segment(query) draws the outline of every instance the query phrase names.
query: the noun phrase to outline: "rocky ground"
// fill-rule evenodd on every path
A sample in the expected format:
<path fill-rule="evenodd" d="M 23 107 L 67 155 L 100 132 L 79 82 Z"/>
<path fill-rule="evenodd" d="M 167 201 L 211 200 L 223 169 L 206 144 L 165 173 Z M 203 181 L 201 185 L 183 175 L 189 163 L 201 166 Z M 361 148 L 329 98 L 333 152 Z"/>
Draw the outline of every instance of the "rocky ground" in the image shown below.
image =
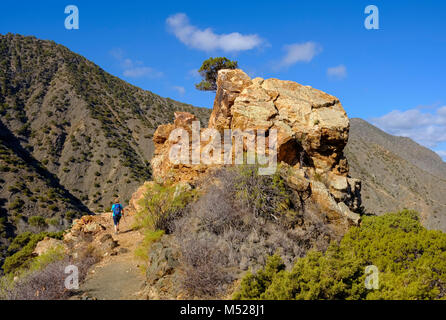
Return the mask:
<path fill-rule="evenodd" d="M 80 286 L 80 291 L 71 299 L 114 300 L 119 300 L 138 299 L 142 297 L 139 292 L 143 288 L 145 281 L 144 275 L 139 267 L 142 262 L 137 259 L 134 252 L 142 240 L 142 236 L 139 231 L 133 229 L 134 221 L 133 214 L 121 220 L 120 233 L 114 235 L 111 213 L 106 213 L 92 217 L 87 223 L 79 222 L 85 230 L 92 230 L 91 234 L 93 238 L 92 244 L 95 249 L 102 253 L 102 259 L 89 270 L 88 275 L 84 282 Z M 65 237 L 66 242 L 70 242 L 72 233 Z"/>
<path fill-rule="evenodd" d="M 81 293 L 74 298 L 78 299 L 119 300 L 140 299 L 139 292 L 144 284 L 145 278 L 139 267 L 141 263 L 135 256 L 134 251 L 142 240 L 142 236 L 139 231 L 132 229 L 133 221 L 133 216 L 130 216 L 122 221 L 120 233 L 116 235 L 113 234 L 113 238 L 117 243 L 116 250 L 105 256 L 102 261 L 97 264 L 90 270 L 85 282 L 81 284 L 80 289 Z M 104 234 L 109 234 L 113 227 L 110 213 L 101 215 L 105 227 L 107 228 Z"/>

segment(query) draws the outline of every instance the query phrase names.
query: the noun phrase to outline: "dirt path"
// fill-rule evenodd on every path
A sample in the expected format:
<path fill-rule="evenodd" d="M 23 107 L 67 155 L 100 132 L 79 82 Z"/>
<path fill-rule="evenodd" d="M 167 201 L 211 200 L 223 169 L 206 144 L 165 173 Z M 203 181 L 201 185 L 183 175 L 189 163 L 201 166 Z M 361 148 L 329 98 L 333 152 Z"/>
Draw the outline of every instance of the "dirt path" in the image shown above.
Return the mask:
<path fill-rule="evenodd" d="M 119 300 L 134 300 L 140 298 L 138 293 L 142 290 L 145 280 L 144 276 L 139 268 L 140 261 L 135 258 L 134 252 L 143 238 L 140 232 L 132 229 L 133 222 L 134 218 L 130 215 L 121 221 L 120 232 L 118 235 L 114 235 L 111 213 L 102 214 L 105 228 L 107 228 L 106 232 L 111 234 L 114 239 L 118 241 L 119 246 L 117 249 L 119 255 L 109 255 L 105 257 L 97 264 L 92 267 L 86 279 L 80 286 L 80 293 L 75 299 Z"/>

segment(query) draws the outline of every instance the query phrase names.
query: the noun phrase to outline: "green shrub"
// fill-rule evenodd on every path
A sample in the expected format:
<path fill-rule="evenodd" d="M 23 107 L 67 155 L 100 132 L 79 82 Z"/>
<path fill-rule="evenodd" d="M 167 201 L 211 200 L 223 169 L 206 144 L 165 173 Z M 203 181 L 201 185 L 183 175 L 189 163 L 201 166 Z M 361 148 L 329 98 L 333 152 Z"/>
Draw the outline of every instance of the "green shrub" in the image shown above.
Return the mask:
<path fill-rule="evenodd" d="M 145 194 L 139 203 L 142 208 L 136 215 L 136 228 L 146 228 L 152 231 L 163 230 L 168 233 L 170 232 L 170 224 L 172 220 L 176 218 L 181 214 L 181 210 L 190 202 L 195 198 L 196 194 L 195 190 L 185 190 L 177 189 L 178 186 L 163 185 L 154 183 L 153 185 L 148 186 Z"/>
<path fill-rule="evenodd" d="M 249 165 L 239 166 L 227 170 L 234 171 L 232 184 L 234 188 L 235 197 L 241 206 L 252 212 L 257 217 L 262 217 L 269 220 L 276 220 L 280 217 L 287 217 L 292 218 L 296 212 L 292 210 L 291 195 L 291 190 L 287 188 L 284 180 L 280 175 L 280 170 L 277 170 L 275 174 L 271 175 L 258 175 L 258 167 Z"/>
<path fill-rule="evenodd" d="M 156 242 L 164 235 L 164 231 L 162 230 L 153 231 L 149 230 L 145 230 L 144 233 L 144 238 L 142 242 L 136 249 L 134 253 L 136 257 L 145 261 L 148 261 L 148 256 L 150 248 L 151 245 Z"/>
<path fill-rule="evenodd" d="M 69 220 L 71 220 L 76 216 L 76 212 L 72 211 L 67 211 L 65 214 L 65 218 Z"/>
<path fill-rule="evenodd" d="M 27 268 L 26 272 L 32 272 L 41 270 L 51 263 L 56 261 L 61 260 L 65 257 L 65 250 L 63 246 L 64 245 L 61 245 L 51 249 L 39 256 L 35 257 L 31 259 Z"/>
<path fill-rule="evenodd" d="M 269 257 L 267 260 L 265 268 L 260 270 L 254 275 L 249 271 L 242 280 L 239 290 L 235 293 L 233 298 L 236 300 L 243 299 L 258 299 L 266 290 L 271 284 L 273 280 L 277 275 L 285 269 L 285 266 L 282 261 L 280 255 L 276 254 Z"/>
<path fill-rule="evenodd" d="M 10 167 L 9 167 L 6 165 L 0 165 L 0 172 L 9 172 L 11 170 Z"/>
<path fill-rule="evenodd" d="M 55 226 L 59 225 L 59 219 L 55 218 L 51 218 L 53 219 L 47 219 L 45 220 L 46 224 L 50 225 Z"/>
<path fill-rule="evenodd" d="M 52 204 L 48 206 L 48 209 L 53 211 L 55 212 L 59 211 L 59 209 L 57 205 L 56 204 Z"/>
<path fill-rule="evenodd" d="M 8 191 L 12 193 L 17 193 L 21 191 L 15 186 L 9 186 L 8 189 Z"/>
<path fill-rule="evenodd" d="M 30 217 L 28 221 L 31 226 L 38 227 L 45 227 L 47 226 L 46 222 L 44 218 L 40 216 L 32 216 L 34 217 Z"/>
<path fill-rule="evenodd" d="M 23 206 L 25 203 L 22 199 L 18 198 L 16 199 L 9 205 L 9 209 L 12 210 L 21 210 Z"/>
<path fill-rule="evenodd" d="M 6 229 L 7 218 L 5 217 L 0 217 L 0 233 L 3 233 Z"/>
<path fill-rule="evenodd" d="M 301 299 L 410 299 L 418 300 L 425 299 L 446 299 L 446 234 L 439 231 L 431 231 L 422 227 L 417 212 L 406 210 L 398 213 L 391 213 L 378 217 L 365 217 L 361 226 L 351 228 L 339 244 L 333 243 L 325 253 L 313 251 L 308 253 L 306 257 L 297 260 L 291 271 L 278 270 L 270 274 L 277 262 L 267 264 L 265 268 L 256 274 L 246 274 L 238 290 L 234 295 L 234 299 L 276 299 L 280 300 Z M 365 287 L 365 268 L 370 265 L 375 265 L 379 271 L 379 290 L 370 290 Z"/>
<path fill-rule="evenodd" d="M 50 237 L 58 239 L 62 239 L 63 235 L 63 232 L 53 233 L 49 233 L 45 232 L 37 234 L 34 234 L 30 232 L 26 232 L 17 236 L 9 246 L 7 251 L 10 256 L 6 258 L 3 265 L 3 269 L 6 274 L 19 272 L 23 268 L 27 267 L 33 256 L 32 254 L 38 242 L 42 240 L 46 237 Z"/>

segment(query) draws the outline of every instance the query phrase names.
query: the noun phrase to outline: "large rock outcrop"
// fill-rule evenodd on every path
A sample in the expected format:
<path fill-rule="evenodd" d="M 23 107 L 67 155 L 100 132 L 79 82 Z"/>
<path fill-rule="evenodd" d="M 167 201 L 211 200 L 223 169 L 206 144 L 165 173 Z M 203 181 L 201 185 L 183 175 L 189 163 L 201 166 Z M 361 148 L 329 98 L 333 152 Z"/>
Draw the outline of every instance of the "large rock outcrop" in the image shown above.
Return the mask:
<path fill-rule="evenodd" d="M 336 174 L 346 176 L 348 171 L 347 163 L 343 155 L 343 150 L 347 143 L 349 128 L 349 120 L 341 104 L 337 98 L 328 94 L 310 87 L 301 85 L 295 82 L 275 79 L 266 79 L 256 78 L 252 80 L 241 70 L 220 70 L 218 80 L 218 88 L 214 104 L 214 108 L 208 125 L 219 130 L 228 129 L 262 129 L 266 130 L 277 129 L 278 133 L 279 159 L 293 166 L 299 162 L 307 168 L 314 168 L 316 173 L 325 173 L 331 171 Z"/>
<path fill-rule="evenodd" d="M 335 97 L 313 88 L 290 81 L 257 78 L 252 79 L 241 70 L 219 70 L 217 83 L 218 87 L 212 113 L 209 122 L 209 128 L 218 130 L 223 138 L 224 129 L 239 130 L 265 130 L 267 138 L 272 129 L 277 131 L 277 161 L 292 168 L 288 181 L 297 187 L 306 185 L 311 189 L 312 199 L 334 220 L 345 220 L 352 224 L 357 224 L 360 219 L 359 214 L 361 203 L 360 194 L 361 182 L 348 177 L 348 164 L 342 152 L 348 141 L 349 127 L 349 120 L 339 100 Z M 174 129 L 184 128 L 193 138 L 191 124 L 196 118 L 188 113 L 181 112 L 175 114 L 175 123 L 159 126 L 154 135 L 155 153 L 151 163 L 155 180 L 194 183 L 207 172 L 219 165 L 191 164 L 174 164 L 169 159 L 169 152 L 174 144 L 178 144 L 178 137 L 169 137 Z M 192 151 L 192 139 L 188 143 L 189 155 Z M 201 148 L 209 143 L 200 141 Z"/>
<path fill-rule="evenodd" d="M 201 163 L 197 164 L 173 163 L 169 158 L 169 154 L 172 149 L 172 147 L 178 143 L 178 139 L 170 137 L 172 132 L 176 129 L 184 129 L 187 131 L 190 138 L 189 144 L 186 148 L 192 149 L 193 138 L 191 126 L 193 121 L 197 120 L 195 116 L 186 112 L 175 112 L 175 119 L 174 124 L 170 124 L 160 125 L 154 133 L 153 139 L 155 147 L 154 156 L 151 161 L 153 173 L 153 177 L 155 181 L 160 182 L 169 181 L 178 182 L 182 181 L 187 182 L 195 181 L 211 167 Z M 200 146 L 204 147 L 207 143 L 202 141 Z M 189 149 L 189 155 L 191 152 Z"/>

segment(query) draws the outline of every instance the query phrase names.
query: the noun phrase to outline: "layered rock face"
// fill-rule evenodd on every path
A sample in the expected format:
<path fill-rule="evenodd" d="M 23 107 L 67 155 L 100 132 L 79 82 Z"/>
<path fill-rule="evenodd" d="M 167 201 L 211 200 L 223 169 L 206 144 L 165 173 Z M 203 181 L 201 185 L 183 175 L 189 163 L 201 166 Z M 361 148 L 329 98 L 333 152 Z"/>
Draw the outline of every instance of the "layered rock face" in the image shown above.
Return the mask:
<path fill-rule="evenodd" d="M 223 138 L 225 129 L 249 131 L 250 130 L 266 132 L 266 137 L 273 129 L 277 134 L 277 159 L 283 166 L 290 167 L 288 181 L 297 188 L 307 187 L 311 189 L 312 199 L 335 219 L 342 217 L 353 223 L 359 223 L 359 216 L 353 212 L 360 212 L 361 201 L 360 196 L 361 181 L 348 177 L 348 164 L 342 152 L 348 141 L 349 127 L 349 120 L 339 100 L 335 97 L 316 89 L 293 82 L 274 79 L 251 78 L 240 69 L 234 70 L 219 70 L 217 83 L 218 87 L 212 113 L 209 122 L 209 128 L 218 130 Z M 155 155 L 151 162 L 154 178 L 162 181 L 171 180 L 175 182 L 193 182 L 217 165 L 191 164 L 173 164 L 168 157 L 171 147 L 178 142 L 178 138 L 169 137 L 174 129 L 184 128 L 193 138 L 191 124 L 196 119 L 193 115 L 183 112 L 175 114 L 175 123 L 159 126 L 154 135 Z M 191 155 L 194 141 L 191 139 L 187 147 Z M 209 143 L 200 141 L 201 148 Z"/>
<path fill-rule="evenodd" d="M 348 141 L 349 120 L 341 104 L 337 98 L 321 91 L 290 81 L 256 78 L 252 80 L 241 70 L 220 70 L 218 80 L 218 88 L 212 114 L 208 125 L 219 130 L 228 129 L 260 129 L 267 130 L 276 129 L 278 133 L 278 142 L 279 150 L 278 161 L 283 161 L 291 165 L 300 164 L 320 174 L 330 172 L 346 176 L 348 172 L 348 166 L 343 154 L 343 150 Z"/>
<path fill-rule="evenodd" d="M 197 120 L 195 116 L 186 112 L 175 112 L 175 120 L 173 124 L 160 125 L 154 133 L 153 139 L 155 147 L 154 156 L 151 161 L 153 173 L 153 177 L 155 181 L 160 182 L 170 181 L 177 182 L 191 182 L 196 180 L 211 167 L 202 163 L 194 164 L 181 163 L 177 164 L 170 161 L 169 155 L 173 147 L 178 144 L 180 138 L 173 136 L 173 131 L 177 129 L 184 129 L 190 139 L 189 143 L 184 147 L 189 149 L 187 154 L 191 155 L 192 151 L 192 144 L 196 142 L 192 133 L 192 122 Z M 199 146 L 204 147 L 207 143 L 202 141 Z"/>

